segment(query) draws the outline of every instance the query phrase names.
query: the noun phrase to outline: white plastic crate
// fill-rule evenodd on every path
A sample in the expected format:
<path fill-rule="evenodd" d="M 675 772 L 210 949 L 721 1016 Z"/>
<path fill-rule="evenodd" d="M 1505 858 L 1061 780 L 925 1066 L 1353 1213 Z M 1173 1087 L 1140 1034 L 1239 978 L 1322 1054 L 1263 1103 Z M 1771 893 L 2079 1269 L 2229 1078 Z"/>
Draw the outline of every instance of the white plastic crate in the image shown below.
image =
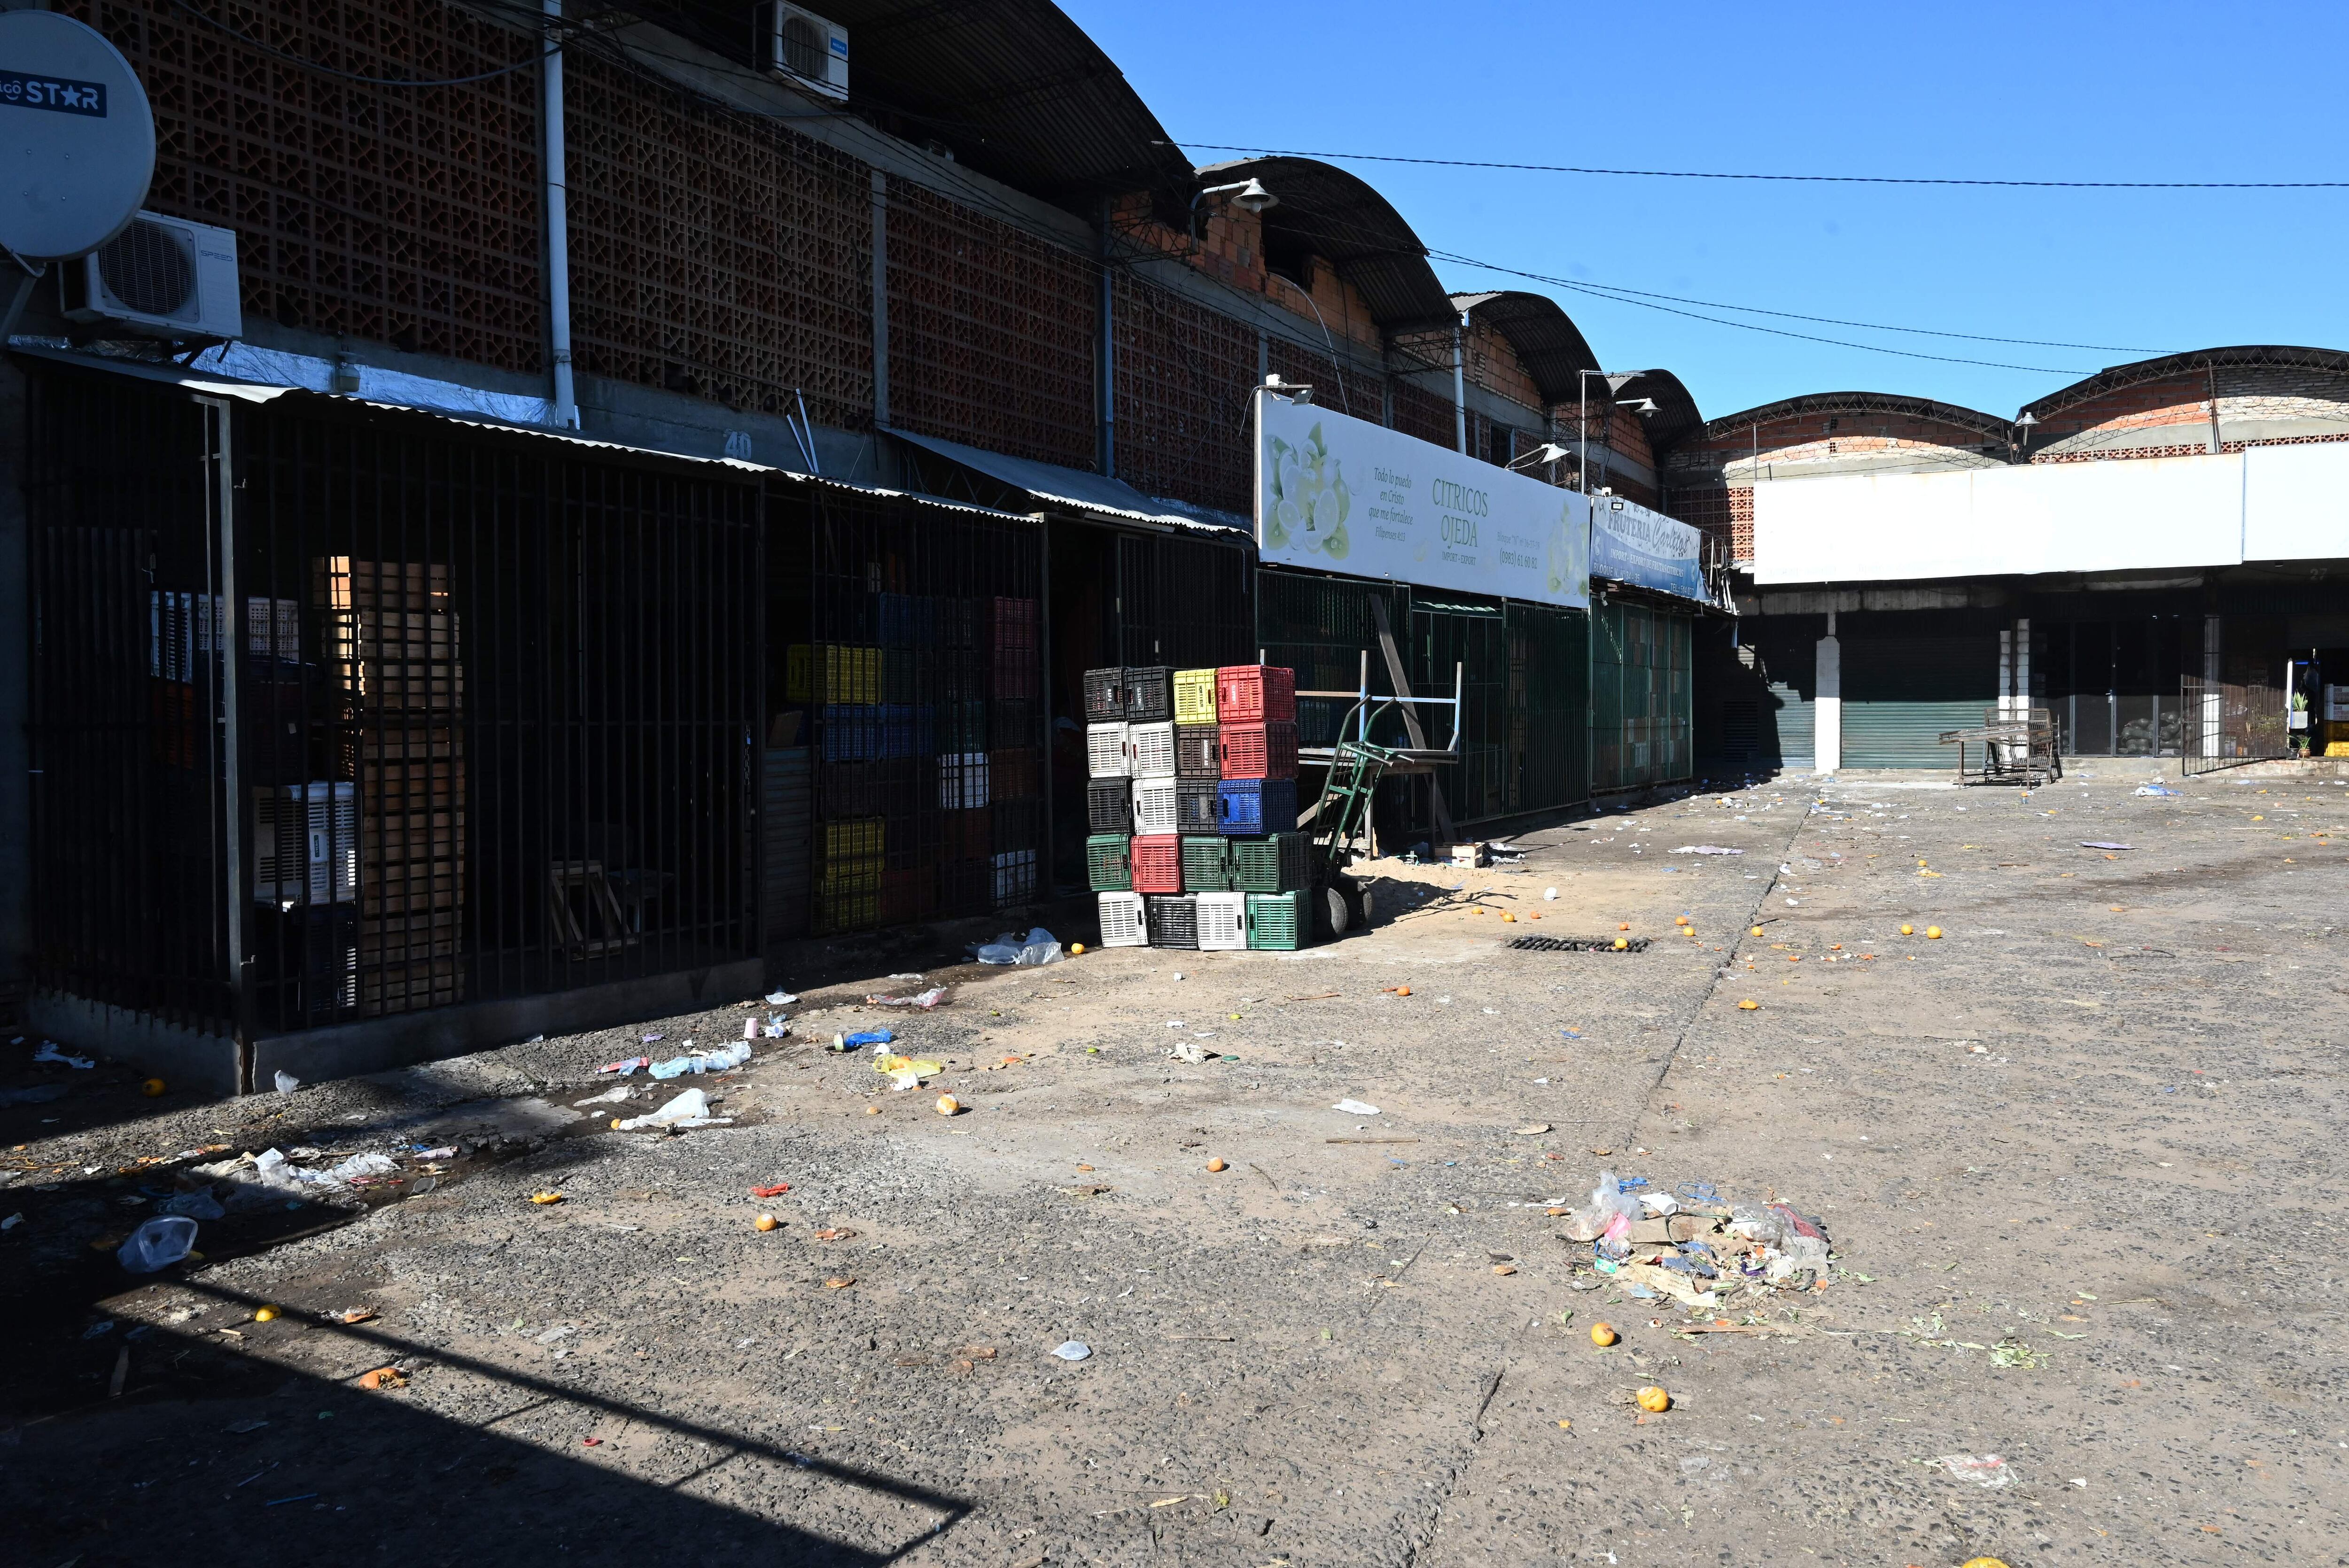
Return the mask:
<path fill-rule="evenodd" d="M 988 805 L 988 757 L 984 751 L 956 754 L 942 754 L 936 758 L 939 782 L 939 808 L 946 810 L 974 810 Z"/>
<path fill-rule="evenodd" d="M 1133 813 L 1135 835 L 1172 835 L 1177 833 L 1177 781 L 1172 778 L 1136 779 L 1133 787 Z"/>
<path fill-rule="evenodd" d="M 1142 895 L 1129 892 L 1105 892 L 1098 894 L 1101 941 L 1104 947 L 1147 946 L 1144 908 Z"/>
<path fill-rule="evenodd" d="M 1032 902 L 1035 895 L 1037 882 L 1036 851 L 1024 850 L 997 853 L 992 858 L 994 904 L 999 909 Z"/>
<path fill-rule="evenodd" d="M 1112 778 L 1128 776 L 1131 770 L 1128 751 L 1128 724 L 1122 722 L 1091 723 L 1087 728 L 1089 775 L 1093 778 Z"/>
<path fill-rule="evenodd" d="M 1128 726 L 1127 749 L 1132 774 L 1137 778 L 1173 778 L 1176 772 L 1174 724 L 1170 721 L 1163 723 L 1134 723 Z"/>
<path fill-rule="evenodd" d="M 256 903 L 284 905 L 349 903 L 357 898 L 358 880 L 358 829 L 356 783 L 326 781 L 303 785 L 257 787 L 253 789 L 254 853 L 254 899 Z"/>
<path fill-rule="evenodd" d="M 1196 895 L 1198 944 L 1201 951 L 1242 950 L 1247 949 L 1246 912 L 1246 892 L 1201 892 Z"/>

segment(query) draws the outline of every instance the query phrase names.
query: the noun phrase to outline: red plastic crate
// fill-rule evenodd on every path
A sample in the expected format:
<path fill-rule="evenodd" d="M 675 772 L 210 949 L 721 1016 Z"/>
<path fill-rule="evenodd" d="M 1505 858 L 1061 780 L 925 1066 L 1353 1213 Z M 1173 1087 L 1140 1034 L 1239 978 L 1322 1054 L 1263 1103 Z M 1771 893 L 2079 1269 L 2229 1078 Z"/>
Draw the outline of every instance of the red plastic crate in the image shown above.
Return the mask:
<path fill-rule="evenodd" d="M 1181 885 L 1180 837 L 1175 835 L 1138 836 L 1132 840 L 1131 863 L 1133 892 L 1180 892 Z"/>
<path fill-rule="evenodd" d="M 1289 667 L 1264 665 L 1219 666 L 1216 674 L 1218 721 L 1226 724 L 1295 723 L 1295 672 Z"/>
<path fill-rule="evenodd" d="M 1222 778 L 1228 779 L 1291 779 L 1297 777 L 1299 732 L 1295 723 L 1272 722 L 1264 724 L 1219 726 L 1219 750 Z"/>

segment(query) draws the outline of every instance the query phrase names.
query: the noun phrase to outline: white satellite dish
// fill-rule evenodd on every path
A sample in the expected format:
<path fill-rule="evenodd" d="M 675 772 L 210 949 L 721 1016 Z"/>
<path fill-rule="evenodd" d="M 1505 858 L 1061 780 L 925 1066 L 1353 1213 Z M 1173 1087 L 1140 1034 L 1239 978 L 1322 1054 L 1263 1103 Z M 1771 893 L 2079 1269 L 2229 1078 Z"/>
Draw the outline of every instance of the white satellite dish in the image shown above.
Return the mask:
<path fill-rule="evenodd" d="M 0 244 L 29 264 L 82 256 L 100 248 L 127 227 L 144 203 L 156 161 L 153 118 L 146 92 L 126 59 L 104 36 L 86 25 L 53 12 L 26 9 L 0 12 Z"/>

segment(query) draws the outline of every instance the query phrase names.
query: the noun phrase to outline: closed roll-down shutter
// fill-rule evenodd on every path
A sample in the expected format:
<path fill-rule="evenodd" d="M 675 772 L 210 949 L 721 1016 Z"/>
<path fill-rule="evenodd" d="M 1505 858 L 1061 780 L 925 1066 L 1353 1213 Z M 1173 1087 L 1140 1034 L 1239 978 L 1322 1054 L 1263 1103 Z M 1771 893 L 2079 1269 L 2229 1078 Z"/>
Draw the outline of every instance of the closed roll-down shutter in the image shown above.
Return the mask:
<path fill-rule="evenodd" d="M 1847 768 L 1931 769 L 1955 765 L 1956 750 L 1939 744 L 1941 732 L 1981 725 L 1985 709 L 1997 704 L 1997 645 L 1992 635 L 1843 642 L 1841 649 L 1843 765 Z"/>
<path fill-rule="evenodd" d="M 1810 769 L 1815 761 L 1814 705 L 1795 686 L 1775 680 L 1768 685 L 1758 741 L 1762 762 L 1785 768 Z"/>

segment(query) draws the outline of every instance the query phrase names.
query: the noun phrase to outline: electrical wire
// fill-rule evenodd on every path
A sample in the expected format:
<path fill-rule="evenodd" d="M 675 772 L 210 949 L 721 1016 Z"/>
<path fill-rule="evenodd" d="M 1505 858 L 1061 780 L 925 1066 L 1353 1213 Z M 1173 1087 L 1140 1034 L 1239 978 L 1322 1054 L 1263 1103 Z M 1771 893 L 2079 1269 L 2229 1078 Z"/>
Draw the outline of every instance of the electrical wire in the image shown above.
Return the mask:
<path fill-rule="evenodd" d="M 1163 145 L 1248 154 L 1350 161 L 1371 161 L 1424 166 L 1599 176 L 1706 181 L 2070 190 L 2319 190 L 2349 189 L 2349 181 L 2057 181 L 1943 177 L 1924 177 L 1673 170 L 1555 165 L 1328 151 L 1318 152 L 1169 140 Z"/>

